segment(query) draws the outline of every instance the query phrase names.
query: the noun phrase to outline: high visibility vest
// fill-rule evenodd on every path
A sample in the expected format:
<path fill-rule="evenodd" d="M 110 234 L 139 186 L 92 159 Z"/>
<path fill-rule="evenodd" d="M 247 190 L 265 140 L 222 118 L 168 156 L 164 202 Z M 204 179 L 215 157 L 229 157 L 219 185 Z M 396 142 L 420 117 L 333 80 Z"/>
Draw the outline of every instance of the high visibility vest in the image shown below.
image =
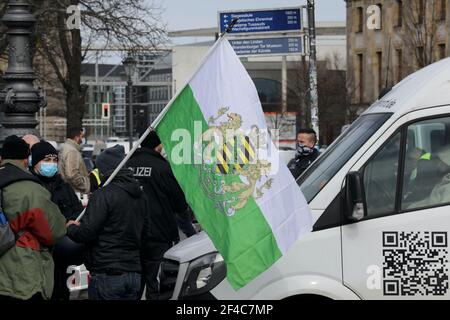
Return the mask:
<path fill-rule="evenodd" d="M 101 182 L 99 174 L 99 170 L 97 169 L 95 169 L 90 173 L 93 174 L 96 179 L 98 187 L 99 185 L 100 187 Z"/>
<path fill-rule="evenodd" d="M 420 160 L 431 160 L 431 155 L 432 157 L 431 153 L 425 153 L 425 154 L 421 156 Z"/>
<path fill-rule="evenodd" d="M 431 160 L 431 158 L 432 154 L 430 153 L 425 153 L 425 154 L 421 156 L 419 160 L 427 160 L 427 161 Z M 417 176 L 417 168 L 415 168 L 412 172 L 410 177 L 410 181 L 415 180 Z"/>

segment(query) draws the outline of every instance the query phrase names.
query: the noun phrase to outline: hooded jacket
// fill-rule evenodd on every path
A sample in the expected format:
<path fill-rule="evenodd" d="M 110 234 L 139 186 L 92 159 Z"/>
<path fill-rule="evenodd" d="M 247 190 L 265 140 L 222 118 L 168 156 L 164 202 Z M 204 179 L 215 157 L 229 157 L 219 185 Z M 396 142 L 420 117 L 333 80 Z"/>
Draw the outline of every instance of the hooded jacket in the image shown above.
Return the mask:
<path fill-rule="evenodd" d="M 39 180 L 20 166 L 15 160 L 4 160 L 0 169 L 0 186 L 3 196 L 3 209 L 15 234 L 24 233 L 16 240 L 16 245 L 0 257 L 0 295 L 8 296 L 13 298 L 25 300 L 40 292 L 44 299 L 50 299 L 53 288 L 53 276 L 54 264 L 49 248 L 65 235 L 65 218 L 60 212 L 56 204 L 52 203 L 50 193 L 39 184 Z"/>
<path fill-rule="evenodd" d="M 186 214 L 187 204 L 184 194 L 181 188 L 175 178 L 168 162 L 157 152 L 149 148 L 141 147 L 133 155 L 126 165 L 133 170 L 134 177 L 142 183 L 145 194 L 148 198 L 150 208 L 151 232 L 152 241 L 169 243 L 179 240 L 178 226 L 176 221 L 175 214 Z"/>
<path fill-rule="evenodd" d="M 140 254 L 141 244 L 146 242 L 146 236 L 144 232 L 148 229 L 147 202 L 139 184 L 133 177 L 132 173 L 126 169 L 120 171 L 109 185 L 94 192 L 90 200 L 85 214 L 80 222 L 80 226 L 71 225 L 68 229 L 68 235 L 73 241 L 86 244 L 85 263 L 88 270 L 93 273 L 103 273 L 111 270 L 115 272 L 141 272 Z"/>

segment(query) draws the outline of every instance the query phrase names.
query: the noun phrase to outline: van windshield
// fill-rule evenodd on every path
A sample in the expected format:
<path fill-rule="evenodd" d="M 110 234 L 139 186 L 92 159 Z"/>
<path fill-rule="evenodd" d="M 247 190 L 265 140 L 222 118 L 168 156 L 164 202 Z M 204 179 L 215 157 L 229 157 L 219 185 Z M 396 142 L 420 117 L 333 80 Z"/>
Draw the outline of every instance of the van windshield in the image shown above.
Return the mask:
<path fill-rule="evenodd" d="M 392 115 L 392 113 L 380 113 L 376 114 L 368 114 L 360 117 L 347 129 L 329 149 L 299 178 L 298 183 L 308 203 L 312 201 L 316 196 L 345 164 L 362 146 Z"/>

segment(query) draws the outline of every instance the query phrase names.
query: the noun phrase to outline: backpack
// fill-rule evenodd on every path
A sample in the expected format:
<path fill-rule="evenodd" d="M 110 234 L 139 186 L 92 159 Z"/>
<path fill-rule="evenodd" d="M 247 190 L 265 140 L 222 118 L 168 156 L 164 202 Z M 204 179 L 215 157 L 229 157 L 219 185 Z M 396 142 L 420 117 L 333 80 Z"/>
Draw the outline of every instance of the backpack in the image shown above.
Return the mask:
<path fill-rule="evenodd" d="M 3 211 L 2 205 L 3 201 L 3 190 L 0 190 L 0 257 L 8 251 L 13 247 L 14 247 L 16 240 L 16 236 L 11 228 L 11 227 L 5 214 Z"/>

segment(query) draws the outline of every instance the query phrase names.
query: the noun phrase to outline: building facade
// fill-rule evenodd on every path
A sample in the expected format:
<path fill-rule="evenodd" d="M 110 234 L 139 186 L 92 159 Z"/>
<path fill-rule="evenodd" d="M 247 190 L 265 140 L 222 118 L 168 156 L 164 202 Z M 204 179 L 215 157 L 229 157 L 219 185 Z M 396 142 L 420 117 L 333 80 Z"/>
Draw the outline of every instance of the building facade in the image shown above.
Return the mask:
<path fill-rule="evenodd" d="M 354 118 L 378 98 L 383 89 L 391 87 L 413 72 L 425 66 L 448 56 L 450 40 L 450 0 L 345 0 L 347 5 L 347 88 Z"/>
<path fill-rule="evenodd" d="M 85 112 L 83 122 L 88 138 L 94 140 L 100 139 L 105 140 L 110 136 L 129 137 L 129 96 L 127 84 L 127 78 L 122 64 L 83 64 L 81 82 L 88 86 L 85 102 Z M 137 75 L 133 82 L 133 106 L 132 110 L 133 118 L 133 136 L 137 136 L 139 132 L 149 127 L 172 97 L 172 75 L 171 52 L 154 54 L 141 54 L 136 56 L 137 64 Z M 106 102 L 110 108 L 110 117 L 105 119 L 102 115 L 102 106 Z"/>
<path fill-rule="evenodd" d="M 135 126 L 136 134 L 150 126 L 167 104 L 172 97 L 172 51 L 162 51 L 154 54 L 144 54 L 138 55 L 137 59 L 138 63 L 139 81 L 144 84 L 137 87 L 134 99 L 134 106 L 133 110 L 135 121 Z"/>
<path fill-rule="evenodd" d="M 125 94 L 126 90 L 125 77 L 123 66 L 111 64 L 82 64 L 81 83 L 87 85 L 87 89 L 85 99 L 85 111 L 83 121 L 83 125 L 89 138 L 95 140 L 110 136 L 126 133 L 126 113 Z M 109 118 L 102 117 L 102 104 L 109 104 Z"/>

